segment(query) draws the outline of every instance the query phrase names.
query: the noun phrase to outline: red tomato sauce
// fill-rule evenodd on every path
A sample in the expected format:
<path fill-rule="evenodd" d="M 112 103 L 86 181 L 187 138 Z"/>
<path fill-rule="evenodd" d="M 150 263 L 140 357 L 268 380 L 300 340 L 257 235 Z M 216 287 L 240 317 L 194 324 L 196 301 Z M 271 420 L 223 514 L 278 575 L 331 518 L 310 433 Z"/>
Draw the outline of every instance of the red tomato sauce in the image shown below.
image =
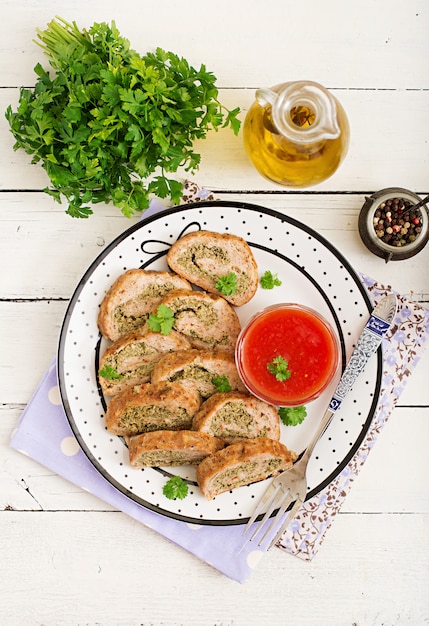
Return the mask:
<path fill-rule="evenodd" d="M 299 405 L 314 399 L 323 391 L 332 379 L 337 367 L 339 359 L 338 343 L 330 325 L 314 311 L 295 305 L 281 305 L 267 309 L 252 320 L 240 337 L 237 348 L 237 366 L 248 389 L 256 395 L 279 406 Z M 279 381 L 266 367 L 276 356 L 282 356 L 288 364 L 291 375 L 286 381 Z"/>

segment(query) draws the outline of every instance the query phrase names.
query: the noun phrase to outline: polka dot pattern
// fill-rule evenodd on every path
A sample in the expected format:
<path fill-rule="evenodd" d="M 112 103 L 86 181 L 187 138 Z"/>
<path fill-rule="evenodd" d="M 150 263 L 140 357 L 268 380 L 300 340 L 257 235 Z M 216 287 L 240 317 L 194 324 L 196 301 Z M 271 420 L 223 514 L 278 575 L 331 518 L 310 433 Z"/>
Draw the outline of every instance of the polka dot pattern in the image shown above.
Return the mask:
<path fill-rule="evenodd" d="M 73 456 L 79 452 L 80 448 L 79 444 L 74 437 L 67 437 L 63 438 L 60 445 L 61 451 L 65 456 Z"/>
<path fill-rule="evenodd" d="M 247 555 L 247 564 L 251 569 L 255 569 L 265 553 L 263 550 L 254 550 Z"/>
<path fill-rule="evenodd" d="M 299 302 L 316 309 L 329 320 L 336 330 L 340 341 L 343 365 L 350 354 L 369 313 L 370 304 L 359 278 L 341 255 L 316 232 L 278 212 L 242 203 L 202 202 L 168 210 L 133 227 L 107 247 L 85 274 L 71 301 L 61 334 L 59 366 L 60 386 L 67 416 L 76 439 L 91 462 L 110 483 L 136 502 L 165 515 L 197 524 L 224 524 L 245 522 L 267 485 L 261 483 L 223 494 L 208 503 L 195 485 L 195 470 L 189 467 L 179 468 L 175 472 L 190 483 L 190 495 L 183 501 L 169 501 L 161 494 L 167 473 L 161 468 L 147 468 L 137 471 L 130 467 L 126 447 L 120 438 L 113 437 L 105 430 L 104 411 L 108 401 L 103 396 L 97 382 L 98 358 L 107 345 L 99 336 L 96 322 L 100 301 L 114 280 L 129 267 L 168 270 L 165 257 L 170 245 L 184 233 L 200 229 L 234 233 L 245 238 L 251 246 L 261 274 L 266 270 L 277 273 L 283 285 L 270 291 L 260 289 L 250 303 L 236 310 L 243 324 L 258 309 L 279 302 Z M 309 496 L 317 493 L 341 471 L 359 445 L 369 426 L 376 404 L 381 373 L 380 359 L 373 359 L 329 427 L 329 438 L 324 436 L 317 446 L 309 467 Z M 282 427 L 282 439 L 291 449 L 300 452 L 305 448 L 323 414 L 340 376 L 339 371 L 337 376 L 323 396 L 307 406 L 308 416 L 301 426 L 293 428 Z M 56 403 L 59 393 L 52 388 L 49 401 Z M 74 446 L 69 442 L 63 445 L 69 455 Z"/>
<path fill-rule="evenodd" d="M 57 405 L 61 405 L 61 399 L 60 392 L 58 386 L 54 386 L 53 388 L 52 386 L 48 393 L 48 399 L 50 403 L 57 406 Z"/>

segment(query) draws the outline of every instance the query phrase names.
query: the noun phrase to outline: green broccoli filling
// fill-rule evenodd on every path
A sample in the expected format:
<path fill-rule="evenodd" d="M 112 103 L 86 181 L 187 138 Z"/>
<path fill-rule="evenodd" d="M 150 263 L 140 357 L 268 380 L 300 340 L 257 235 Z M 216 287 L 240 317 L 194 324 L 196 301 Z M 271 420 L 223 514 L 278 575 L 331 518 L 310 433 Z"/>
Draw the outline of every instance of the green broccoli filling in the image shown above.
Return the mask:
<path fill-rule="evenodd" d="M 214 286 L 222 275 L 213 276 L 199 265 L 199 260 L 204 258 L 213 259 L 226 266 L 230 263 L 229 255 L 221 248 L 216 246 L 209 247 L 204 244 L 192 245 L 177 259 L 177 263 L 179 264 L 187 271 L 210 280 Z M 237 267 L 228 267 L 228 271 L 234 272 L 237 277 L 237 288 L 236 293 L 240 293 L 246 290 L 250 284 L 250 278 Z"/>
<path fill-rule="evenodd" d="M 214 372 L 212 372 L 200 366 L 194 365 L 189 365 L 173 374 L 169 379 L 171 382 L 183 380 L 191 380 L 201 384 L 198 389 L 202 397 L 207 398 L 217 390 L 212 381 L 218 375 Z"/>
<path fill-rule="evenodd" d="M 230 489 L 235 488 L 265 479 L 278 470 L 282 464 L 282 459 L 278 458 L 272 458 L 261 462 L 251 461 L 241 464 L 238 468 L 237 466 L 229 468 L 221 472 L 213 479 L 212 484 L 214 490 L 218 492 L 223 492 Z"/>
<path fill-rule="evenodd" d="M 114 322 L 119 332 L 124 333 L 139 327 L 143 325 L 149 316 L 149 312 L 131 315 L 127 313 L 127 309 L 131 306 L 135 308 L 137 303 L 142 302 L 142 308 L 146 308 L 147 299 L 162 297 L 165 293 L 177 287 L 171 282 L 167 282 L 161 285 L 154 283 L 150 284 L 140 293 L 134 298 L 116 307 L 114 314 Z"/>
<path fill-rule="evenodd" d="M 223 437 L 247 437 L 252 436 L 253 426 L 253 421 L 243 402 L 227 402 L 216 413 L 211 422 L 212 426 L 211 431 L 214 436 Z"/>
<path fill-rule="evenodd" d="M 165 407 L 154 405 L 149 405 L 142 407 L 130 407 L 124 412 L 119 421 L 119 426 L 127 431 L 130 435 L 158 430 L 177 430 L 189 428 L 192 422 L 192 418 L 184 408 L 177 408 L 174 412 Z"/>
<path fill-rule="evenodd" d="M 202 453 L 199 455 L 192 458 L 185 452 L 178 450 L 167 450 L 169 451 L 155 450 L 157 451 L 146 452 L 136 459 L 135 464 L 139 466 L 149 466 L 153 467 L 162 466 L 170 466 L 179 465 L 196 464 L 200 462 L 206 455 Z"/>

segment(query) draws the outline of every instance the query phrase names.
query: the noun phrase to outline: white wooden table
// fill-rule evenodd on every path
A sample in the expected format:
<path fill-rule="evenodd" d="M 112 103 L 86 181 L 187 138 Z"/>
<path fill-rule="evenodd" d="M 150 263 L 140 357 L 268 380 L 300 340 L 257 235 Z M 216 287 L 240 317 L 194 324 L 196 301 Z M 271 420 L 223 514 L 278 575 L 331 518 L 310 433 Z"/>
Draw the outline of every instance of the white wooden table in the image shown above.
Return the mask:
<path fill-rule="evenodd" d="M 421 626 L 429 622 L 428 578 L 429 574 L 429 452 L 429 387 L 427 381 L 429 353 L 424 356 L 313 563 L 307 564 L 275 549 L 268 553 L 245 584 L 239 585 L 176 546 L 9 447 L 9 439 L 21 413 L 55 353 L 62 318 L 73 289 L 91 261 L 116 236 L 132 224 L 113 206 L 98 205 L 90 220 L 73 220 L 41 190 L 47 183 L 43 170 L 21 152 L 13 153 L 13 139 L 3 116 L 0 121 L 0 342 L 1 348 L 0 391 L 0 623 L 9 626 L 81 624 L 165 626 L 232 626 L 297 624 L 319 626 Z M 116 21 L 118 28 L 141 53 L 159 46 L 185 56 L 194 66 L 203 63 L 217 76 L 222 101 L 245 112 L 253 99 L 255 88 L 288 80 L 311 79 L 330 87 L 346 109 L 352 130 L 348 157 L 335 175 L 320 186 L 297 193 L 271 184 L 258 176 L 246 158 L 241 141 L 228 130 L 210 134 L 199 146 L 203 161 L 194 181 L 216 191 L 220 199 L 243 199 L 277 209 L 310 225 L 337 247 L 354 267 L 422 303 L 429 305 L 429 246 L 412 260 L 386 264 L 365 249 L 357 233 L 357 215 L 366 195 L 386 186 L 402 186 L 423 195 L 429 193 L 429 126 L 429 4 L 424 0 L 306 1 L 268 0 L 264 3 L 220 0 L 209 5 L 195 0 L 119 3 L 111 1 L 1 0 L 0 17 L 4 30 L 0 42 L 0 110 L 17 103 L 20 85 L 34 86 L 33 65 L 44 60 L 42 52 L 32 41 L 36 27 L 43 28 L 57 14 L 88 28 L 94 21 Z"/>

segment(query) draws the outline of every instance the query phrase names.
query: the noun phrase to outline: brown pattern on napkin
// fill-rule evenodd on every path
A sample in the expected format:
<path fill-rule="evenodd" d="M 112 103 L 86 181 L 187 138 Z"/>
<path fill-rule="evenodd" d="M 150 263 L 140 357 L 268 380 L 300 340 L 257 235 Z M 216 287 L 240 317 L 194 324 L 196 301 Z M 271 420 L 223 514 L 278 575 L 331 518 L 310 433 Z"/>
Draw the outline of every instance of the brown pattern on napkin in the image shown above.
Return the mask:
<path fill-rule="evenodd" d="M 200 188 L 197 184 L 187 180 L 184 184 L 182 199 L 183 203 L 191 203 L 204 200 L 205 201 L 215 201 L 216 199 L 213 193 L 203 188 Z"/>
<path fill-rule="evenodd" d="M 429 334 L 429 310 L 396 293 L 398 300 L 398 309 L 395 322 L 383 341 L 383 374 L 379 400 L 371 425 L 359 449 L 341 473 L 320 493 L 304 503 L 281 538 L 277 543 L 278 547 L 305 560 L 311 560 L 318 551 L 327 531 L 343 503 L 388 418 L 393 410 L 425 347 Z M 205 200 L 216 201 L 214 194 L 190 181 L 185 181 L 183 201 L 189 203 Z M 384 296 L 394 292 L 391 286 L 381 286 L 373 279 L 361 274 L 362 281 L 370 294 L 375 305 Z"/>
<path fill-rule="evenodd" d="M 429 330 L 429 311 L 421 306 L 398 294 L 398 310 L 395 322 L 383 342 L 383 375 L 378 406 L 367 434 L 359 449 L 341 473 L 321 492 L 303 505 L 294 519 L 277 544 L 282 549 L 305 560 L 311 560 L 317 552 L 335 516 L 339 511 L 356 478 L 396 404 L 407 382 L 418 362 L 427 341 Z M 392 288 L 381 286 L 367 277 L 362 276 L 362 280 L 376 303 L 385 295 L 392 293 Z"/>

